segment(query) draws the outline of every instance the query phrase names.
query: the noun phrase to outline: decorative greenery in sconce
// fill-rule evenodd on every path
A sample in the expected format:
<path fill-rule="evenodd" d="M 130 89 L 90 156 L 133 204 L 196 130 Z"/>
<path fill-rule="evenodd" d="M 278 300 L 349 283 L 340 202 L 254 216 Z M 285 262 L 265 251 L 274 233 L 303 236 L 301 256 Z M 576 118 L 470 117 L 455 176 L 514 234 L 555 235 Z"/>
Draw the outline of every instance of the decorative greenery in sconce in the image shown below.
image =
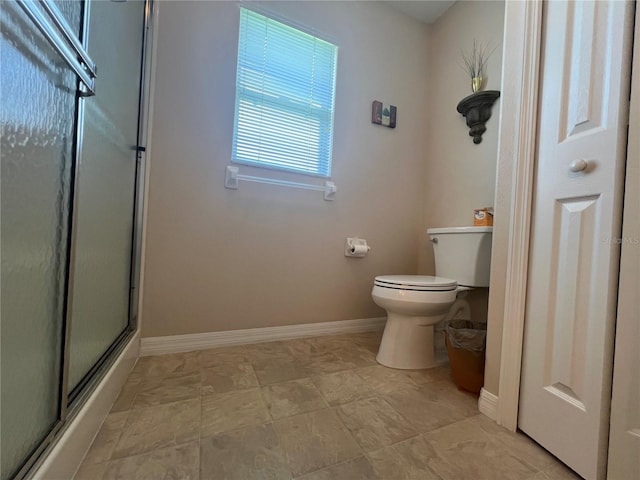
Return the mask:
<path fill-rule="evenodd" d="M 472 49 L 470 55 L 461 50 L 461 54 L 464 65 L 462 68 L 467 72 L 471 79 L 471 84 L 472 92 L 475 93 L 481 90 L 484 78 L 486 63 L 497 48 L 495 47 L 487 54 L 488 45 L 483 45 L 474 39 Z"/>
<path fill-rule="evenodd" d="M 463 115 L 469 128 L 469 135 L 473 137 L 473 142 L 477 144 L 481 143 L 483 134 L 486 130 L 485 124 L 491 116 L 491 109 L 493 104 L 500 95 L 500 91 L 481 91 L 484 78 L 486 63 L 495 50 L 495 48 L 487 53 L 487 46 L 480 43 L 474 40 L 472 49 L 470 54 L 461 51 L 461 55 L 464 63 L 463 69 L 467 72 L 471 79 L 472 94 L 459 102 L 457 106 L 457 111 Z"/>

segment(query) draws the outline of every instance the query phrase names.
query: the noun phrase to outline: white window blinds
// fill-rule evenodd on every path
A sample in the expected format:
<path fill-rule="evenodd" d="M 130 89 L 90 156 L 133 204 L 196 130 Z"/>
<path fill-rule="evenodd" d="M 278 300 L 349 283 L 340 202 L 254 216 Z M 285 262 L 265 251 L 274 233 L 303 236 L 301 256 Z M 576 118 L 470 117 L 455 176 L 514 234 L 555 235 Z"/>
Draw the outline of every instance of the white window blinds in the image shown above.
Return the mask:
<path fill-rule="evenodd" d="M 232 162 L 326 177 L 331 173 L 334 101 L 337 49 L 335 45 L 245 8 L 241 7 Z"/>

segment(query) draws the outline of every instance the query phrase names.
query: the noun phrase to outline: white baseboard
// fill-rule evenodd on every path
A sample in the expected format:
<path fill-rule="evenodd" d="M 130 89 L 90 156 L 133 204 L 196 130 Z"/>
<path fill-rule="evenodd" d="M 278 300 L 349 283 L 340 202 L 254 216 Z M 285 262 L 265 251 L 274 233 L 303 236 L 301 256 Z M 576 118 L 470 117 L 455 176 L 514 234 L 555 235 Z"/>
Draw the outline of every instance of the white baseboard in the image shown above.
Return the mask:
<path fill-rule="evenodd" d="M 141 343 L 140 356 L 146 356 L 192 351 L 218 347 L 239 345 L 291 339 L 313 336 L 366 332 L 383 330 L 387 317 L 377 318 L 357 319 L 317 323 L 247 329 L 171 336 L 142 338 Z"/>
<path fill-rule="evenodd" d="M 35 473 L 32 478 L 36 480 L 67 479 L 72 479 L 117 397 L 139 355 L 140 335 L 136 334 L 124 349 L 78 413 L 72 421 L 54 447 Z"/>
<path fill-rule="evenodd" d="M 480 394 L 478 405 L 479 411 L 494 421 L 498 421 L 498 397 L 495 395 L 482 388 Z"/>

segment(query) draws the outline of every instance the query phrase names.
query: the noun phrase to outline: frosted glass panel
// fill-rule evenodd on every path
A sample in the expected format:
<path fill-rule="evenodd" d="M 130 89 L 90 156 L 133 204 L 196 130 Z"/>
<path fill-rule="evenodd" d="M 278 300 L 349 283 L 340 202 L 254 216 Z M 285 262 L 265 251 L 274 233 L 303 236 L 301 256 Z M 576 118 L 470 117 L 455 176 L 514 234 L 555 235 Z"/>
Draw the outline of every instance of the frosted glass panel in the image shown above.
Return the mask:
<path fill-rule="evenodd" d="M 75 76 L 39 33 L 16 3 L 3 1 L 0 9 L 1 153 L 1 359 L 1 406 L 0 423 L 1 445 L 1 479 L 10 478 L 46 436 L 59 418 L 59 392 L 61 372 L 64 282 L 67 259 L 70 173 L 74 139 L 75 99 L 76 83 Z M 74 27 L 79 31 L 80 3 L 70 3 L 64 7 L 68 18 L 76 18 Z"/>
<path fill-rule="evenodd" d="M 85 117 L 78 190 L 75 269 L 74 273 L 69 381 L 70 389 L 75 388 L 128 325 L 128 319 L 136 159 L 138 105 L 144 11 L 144 3 L 140 1 L 123 2 L 91 2 L 88 52 L 98 67 L 96 82 L 96 95 L 85 100 Z"/>
<path fill-rule="evenodd" d="M 80 30 L 77 28 L 80 24 L 82 16 L 81 0 L 54 0 L 53 2 L 69 25 L 79 38 Z"/>

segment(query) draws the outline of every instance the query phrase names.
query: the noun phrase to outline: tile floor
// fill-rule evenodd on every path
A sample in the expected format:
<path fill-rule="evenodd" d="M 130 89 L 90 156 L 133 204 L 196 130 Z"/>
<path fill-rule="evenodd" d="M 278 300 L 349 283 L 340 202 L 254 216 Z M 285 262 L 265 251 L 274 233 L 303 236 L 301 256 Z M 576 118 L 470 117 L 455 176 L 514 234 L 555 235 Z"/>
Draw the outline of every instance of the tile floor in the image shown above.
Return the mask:
<path fill-rule="evenodd" d="M 477 397 L 457 390 L 446 367 L 422 371 L 400 371 L 379 366 L 375 360 L 380 332 L 310 338 L 143 358 L 138 361 L 76 475 L 75 480 L 175 480 L 275 480 L 286 479 L 317 480 L 430 480 L 498 479 L 553 480 L 580 478 L 525 436 L 508 432 L 477 412 Z"/>

